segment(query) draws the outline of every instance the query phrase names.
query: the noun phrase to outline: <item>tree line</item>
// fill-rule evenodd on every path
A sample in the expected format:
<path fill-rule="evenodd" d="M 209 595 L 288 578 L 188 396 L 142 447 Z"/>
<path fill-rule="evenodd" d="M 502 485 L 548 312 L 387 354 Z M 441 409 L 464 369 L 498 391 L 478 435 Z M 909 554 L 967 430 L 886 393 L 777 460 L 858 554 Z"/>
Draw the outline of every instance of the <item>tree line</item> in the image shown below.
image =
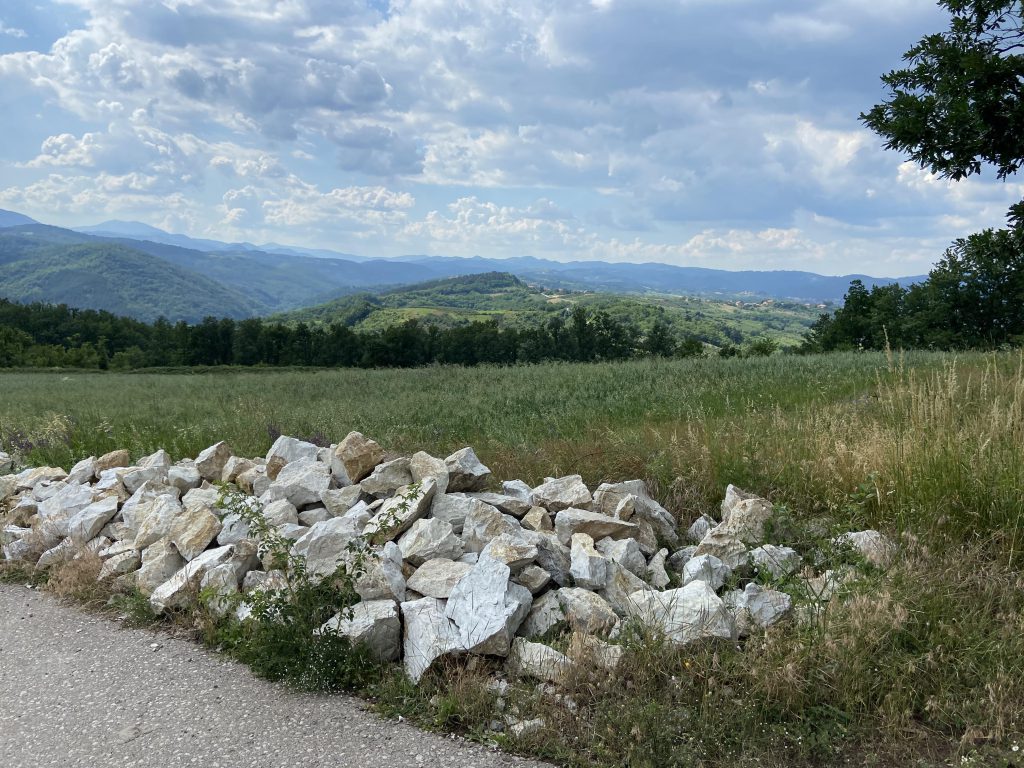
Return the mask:
<path fill-rule="evenodd" d="M 567 317 L 555 316 L 535 328 L 500 328 L 495 321 L 477 322 L 454 328 L 442 328 L 412 320 L 377 331 L 358 331 L 340 321 L 329 325 L 290 324 L 254 319 L 207 318 L 196 325 L 159 319 L 151 324 L 101 311 L 76 309 L 64 305 L 22 304 L 0 299 L 0 367 L 57 367 L 129 369 L 187 366 L 231 366 L 410 367 L 437 363 L 464 365 L 529 363 L 547 361 L 583 362 L 627 359 L 646 356 L 679 357 L 704 355 L 704 345 L 694 337 L 677 338 L 662 320 L 645 332 L 606 313 L 575 306 Z"/>
<path fill-rule="evenodd" d="M 987 230 L 956 241 L 924 282 L 905 288 L 897 284 L 867 288 L 858 280 L 853 281 L 841 307 L 831 314 L 822 314 L 806 335 L 799 351 L 818 352 L 852 349 L 914 348 L 919 349 L 990 349 L 1024 344 L 1024 227 L 1015 226 L 1009 229 Z"/>

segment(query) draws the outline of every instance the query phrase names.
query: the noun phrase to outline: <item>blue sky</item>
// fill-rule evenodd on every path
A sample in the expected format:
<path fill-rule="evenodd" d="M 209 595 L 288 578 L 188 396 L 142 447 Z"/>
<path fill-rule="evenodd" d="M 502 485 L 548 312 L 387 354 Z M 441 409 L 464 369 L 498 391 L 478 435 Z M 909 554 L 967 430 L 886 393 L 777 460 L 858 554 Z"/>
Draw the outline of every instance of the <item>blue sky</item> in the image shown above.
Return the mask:
<path fill-rule="evenodd" d="M 926 272 L 953 238 L 1003 222 L 1008 205 L 1024 196 L 1024 185 L 976 178 L 956 185 L 928 176 L 861 126 L 857 116 L 884 96 L 879 79 L 920 36 L 947 26 L 934 0 L 393 0 L 72 0 L 0 4 L 0 206 L 66 227 L 127 218 L 200 237 L 323 247 L 375 257 L 416 253 L 645 261 L 733 269 L 804 269 L 831 274 L 858 272 L 894 276 Z"/>

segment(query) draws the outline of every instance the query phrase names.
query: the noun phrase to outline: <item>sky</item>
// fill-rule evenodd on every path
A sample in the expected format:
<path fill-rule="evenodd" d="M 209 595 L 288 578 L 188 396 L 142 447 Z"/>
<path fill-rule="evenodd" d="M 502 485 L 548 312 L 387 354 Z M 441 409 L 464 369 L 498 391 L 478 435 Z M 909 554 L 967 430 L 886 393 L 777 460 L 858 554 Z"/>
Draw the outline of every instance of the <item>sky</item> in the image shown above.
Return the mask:
<path fill-rule="evenodd" d="M 1007 207 L 1024 196 L 1024 184 L 979 177 L 954 184 L 927 174 L 862 126 L 857 116 L 885 97 L 879 75 L 899 65 L 901 55 L 923 35 L 945 29 L 948 20 L 932 0 L 225 0 L 4 0 L 0 8 L 0 206 L 62 227 L 94 224 L 107 219 L 135 220 L 196 237 L 325 248 L 372 257 L 420 254 L 646 262 L 731 269 L 802 269 L 828 274 L 914 275 L 926 272 L 955 238 L 1004 223 Z"/>

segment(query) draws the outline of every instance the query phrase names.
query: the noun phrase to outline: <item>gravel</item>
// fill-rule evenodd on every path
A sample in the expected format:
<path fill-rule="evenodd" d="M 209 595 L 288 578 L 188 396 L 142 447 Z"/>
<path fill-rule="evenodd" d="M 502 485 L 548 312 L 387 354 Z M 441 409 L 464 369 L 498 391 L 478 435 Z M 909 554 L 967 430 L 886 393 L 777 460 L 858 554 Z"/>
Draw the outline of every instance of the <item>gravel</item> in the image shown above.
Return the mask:
<path fill-rule="evenodd" d="M 192 642 L 154 631 L 125 629 L 110 620 L 90 615 L 29 588 L 0 584 L 0 754 L 5 768 L 136 766 L 226 768 L 238 766 L 398 768 L 426 766 L 481 768 L 542 765 L 449 737 L 424 732 L 405 724 L 379 718 L 353 697 L 300 694 L 253 677 L 245 667 L 203 649 Z"/>

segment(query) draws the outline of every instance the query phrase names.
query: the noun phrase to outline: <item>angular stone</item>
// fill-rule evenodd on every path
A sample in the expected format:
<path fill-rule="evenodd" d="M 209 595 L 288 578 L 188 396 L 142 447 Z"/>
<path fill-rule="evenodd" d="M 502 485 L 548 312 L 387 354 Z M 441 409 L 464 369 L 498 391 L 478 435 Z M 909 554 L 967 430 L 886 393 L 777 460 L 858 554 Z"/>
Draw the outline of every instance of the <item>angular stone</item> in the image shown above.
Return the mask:
<path fill-rule="evenodd" d="M 650 560 L 647 567 L 647 582 L 656 589 L 665 589 L 671 582 L 665 566 L 668 555 L 668 549 L 661 549 Z"/>
<path fill-rule="evenodd" d="M 271 502 L 263 507 L 262 515 L 270 527 L 277 528 L 284 525 L 298 525 L 298 517 L 295 505 L 285 499 L 275 501 Z"/>
<path fill-rule="evenodd" d="M 181 607 L 197 596 L 200 582 L 207 572 L 215 567 L 231 561 L 235 554 L 235 545 L 230 545 L 205 551 L 184 566 L 165 582 L 158 586 L 150 595 L 150 604 L 154 611 L 161 613 L 167 609 Z"/>
<path fill-rule="evenodd" d="M 723 522 L 727 521 L 736 505 L 743 501 L 758 499 L 759 497 L 755 494 L 744 491 L 731 484 L 727 486 L 725 497 L 720 506 L 721 514 L 721 518 Z"/>
<path fill-rule="evenodd" d="M 638 577 L 645 578 L 647 574 L 647 562 L 636 540 L 630 538 L 617 540 L 609 538 L 603 538 L 596 542 L 597 551 L 611 561 L 619 564 Z"/>
<path fill-rule="evenodd" d="M 380 550 L 373 550 L 363 563 L 362 572 L 357 574 L 355 589 L 363 601 L 382 599 L 389 599 L 399 602 L 406 601 L 406 583 L 404 578 L 402 556 L 396 543 L 388 541 Z"/>
<path fill-rule="evenodd" d="M 332 516 L 337 517 L 342 516 L 358 503 L 362 494 L 361 486 L 351 485 L 338 489 L 327 489 L 321 493 L 320 500 Z"/>
<path fill-rule="evenodd" d="M 71 483 L 84 484 L 92 483 L 96 477 L 96 473 L 95 469 L 96 463 L 96 458 L 92 456 L 77 462 L 72 468 L 68 474 L 67 480 Z"/>
<path fill-rule="evenodd" d="M 445 601 L 429 597 L 425 597 L 419 600 L 404 602 L 400 606 L 404 626 L 403 641 L 403 654 L 406 673 L 413 682 L 417 683 L 435 660 L 443 656 L 462 651 L 462 647 L 458 629 L 446 615 Z"/>
<path fill-rule="evenodd" d="M 554 531 L 554 526 L 550 514 L 542 507 L 534 506 L 522 517 L 521 523 L 523 527 L 530 530 L 547 532 Z"/>
<path fill-rule="evenodd" d="M 576 533 L 572 536 L 571 545 L 571 563 L 570 572 L 576 585 L 587 589 L 596 590 L 602 589 L 608 581 L 610 570 L 610 561 L 600 555 L 595 548 L 593 539 L 585 533 Z"/>
<path fill-rule="evenodd" d="M 298 517 L 300 524 L 307 526 L 311 526 L 316 523 L 325 521 L 333 517 L 324 506 L 317 506 L 315 507 L 309 507 L 298 513 Z"/>
<path fill-rule="evenodd" d="M 527 615 L 532 604 L 532 596 L 527 589 L 510 581 L 510 570 L 505 564 L 486 556 L 481 556 L 477 564 L 455 585 L 444 613 L 458 627 L 461 646 L 471 652 L 489 655 L 506 656 L 516 631 Z"/>
<path fill-rule="evenodd" d="M 162 449 L 158 449 L 157 451 L 143 458 L 138 462 L 138 466 L 145 469 L 152 468 L 159 468 L 168 469 L 173 463 L 168 453 Z"/>
<path fill-rule="evenodd" d="M 473 507 L 463 523 L 462 536 L 466 552 L 482 552 L 488 543 L 499 536 L 506 533 L 516 535 L 521 529 L 517 521 L 510 516 L 504 515 L 495 508 L 482 502 L 474 500 L 478 506 Z"/>
<path fill-rule="evenodd" d="M 361 529 L 354 520 L 343 518 L 333 518 L 312 526 L 292 546 L 291 553 L 304 558 L 308 574 L 314 578 L 325 578 L 334 574 L 338 567 L 350 560 L 349 546 L 360 536 Z"/>
<path fill-rule="evenodd" d="M 746 565 L 749 559 L 747 546 L 740 540 L 734 536 L 717 533 L 713 528 L 705 537 L 693 552 L 694 557 L 706 554 L 713 555 L 735 571 Z"/>
<path fill-rule="evenodd" d="M 318 460 L 320 447 L 312 443 L 300 440 L 296 438 L 280 434 L 266 455 L 266 461 L 268 465 L 274 458 L 281 458 L 285 464 L 300 460 Z"/>
<path fill-rule="evenodd" d="M 517 631 L 517 635 L 523 637 L 539 637 L 544 635 L 554 628 L 567 621 L 558 597 L 558 590 L 545 593 L 535 600 L 529 612 Z"/>
<path fill-rule="evenodd" d="M 571 578 L 570 574 L 571 564 L 571 550 L 560 542 L 554 534 L 533 531 L 521 530 L 515 534 L 522 538 L 537 548 L 537 564 L 551 575 L 552 579 L 561 586 L 569 585 Z"/>
<path fill-rule="evenodd" d="M 168 536 L 175 520 L 184 510 L 176 497 L 171 494 L 163 494 L 139 506 L 136 512 L 138 527 L 135 538 L 135 547 L 140 550 L 145 549 L 160 539 Z"/>
<path fill-rule="evenodd" d="M 235 483 L 239 475 L 252 469 L 257 465 L 251 460 L 246 458 L 235 456 L 231 456 L 225 464 L 220 480 L 225 483 Z"/>
<path fill-rule="evenodd" d="M 491 540 L 480 553 L 482 557 L 486 555 L 507 565 L 513 575 L 520 573 L 526 566 L 535 561 L 538 555 L 537 547 L 515 534 L 505 533 Z"/>
<path fill-rule="evenodd" d="M 103 472 L 111 469 L 131 466 L 130 455 L 127 450 L 121 449 L 119 450 L 111 451 L 96 459 L 94 466 L 94 472 L 97 477 Z"/>
<path fill-rule="evenodd" d="M 685 565 L 694 555 L 697 548 L 695 544 L 678 550 L 670 555 L 666 562 L 666 568 L 671 571 L 677 573 L 681 573 Z"/>
<path fill-rule="evenodd" d="M 329 466 L 315 460 L 301 459 L 289 463 L 284 467 L 261 498 L 264 503 L 285 499 L 297 508 L 318 503 L 322 492 L 328 489 L 331 481 Z"/>
<path fill-rule="evenodd" d="M 773 578 L 778 580 L 797 572 L 801 567 L 802 559 L 799 553 L 789 547 L 766 544 L 751 550 L 749 554 L 751 564 L 757 572 L 769 574 Z"/>
<path fill-rule="evenodd" d="M 375 515 L 370 519 L 362 533 L 376 541 L 387 541 L 394 540 L 407 530 L 430 510 L 436 487 L 433 480 L 429 478 L 420 483 L 399 488 L 396 495 L 386 500 Z"/>
<path fill-rule="evenodd" d="M 717 523 L 714 519 L 705 514 L 699 517 L 687 530 L 687 537 L 691 542 L 698 543 L 704 539 L 704 538 Z"/>
<path fill-rule="evenodd" d="M 361 481 L 359 485 L 364 493 L 379 498 L 385 498 L 393 496 L 399 489 L 413 484 L 413 478 L 411 470 L 411 461 L 407 458 L 399 458 L 379 465 L 375 468 L 370 476 Z"/>
<path fill-rule="evenodd" d="M 0 504 L 2 504 L 14 495 L 17 487 L 17 482 L 14 476 L 8 475 L 0 475 Z"/>
<path fill-rule="evenodd" d="M 694 581 L 681 588 L 662 592 L 650 590 L 637 592 L 630 596 L 634 615 L 646 624 L 662 632 L 667 640 L 679 647 L 700 639 L 713 637 L 731 639 L 735 633 L 732 616 L 723 602 L 709 585 L 702 581 Z"/>
<path fill-rule="evenodd" d="M 566 621 L 573 630 L 595 635 L 605 635 L 612 631 L 619 620 L 612 607 L 603 597 L 586 589 L 574 587 L 560 589 L 552 594 L 556 594 Z"/>
<path fill-rule="evenodd" d="M 262 496 L 269 487 L 272 481 L 267 475 L 266 466 L 255 465 L 249 469 L 242 472 L 237 476 L 235 481 L 240 490 L 245 493 L 256 496 Z"/>
<path fill-rule="evenodd" d="M 36 468 L 29 468 L 13 476 L 17 482 L 16 491 L 33 490 L 40 484 L 46 482 L 53 482 L 60 481 L 67 477 L 67 473 L 63 469 L 54 467 L 40 467 Z"/>
<path fill-rule="evenodd" d="M 720 589 L 732 575 L 732 570 L 720 560 L 712 555 L 699 555 L 688 560 L 681 573 L 681 581 L 683 586 L 691 582 L 698 580 L 705 582 L 714 590 Z"/>
<path fill-rule="evenodd" d="M 522 518 L 531 510 L 532 506 L 530 503 L 515 497 L 489 492 L 476 492 L 469 495 L 499 509 L 502 512 L 513 516 L 517 518 Z"/>
<path fill-rule="evenodd" d="M 793 606 L 792 599 L 789 595 L 778 590 L 766 589 L 752 582 L 747 584 L 742 592 L 738 590 L 728 596 L 727 602 L 736 612 L 736 623 L 737 631 L 740 636 L 747 635 L 754 627 L 766 629 L 776 624 L 792 613 Z"/>
<path fill-rule="evenodd" d="M 103 581 L 128 574 L 138 570 L 141 563 L 140 553 L 135 549 L 130 549 L 110 556 L 104 562 L 97 578 L 99 581 Z"/>
<path fill-rule="evenodd" d="M 157 588 L 185 566 L 186 562 L 181 556 L 173 543 L 163 538 L 141 552 L 141 566 L 136 576 L 136 587 L 143 595 L 148 596 Z"/>
<path fill-rule="evenodd" d="M 479 459 L 471 447 L 466 447 L 445 458 L 445 462 L 449 475 L 448 490 L 453 492 L 482 490 L 486 485 L 492 473 Z"/>
<path fill-rule="evenodd" d="M 441 558 L 425 561 L 414 573 L 407 583 L 407 588 L 424 596 L 442 599 L 450 597 L 452 590 L 457 582 L 471 570 L 472 565 Z"/>
<path fill-rule="evenodd" d="M 610 563 L 609 574 L 604 587 L 598 592 L 619 616 L 629 616 L 632 606 L 629 598 L 634 592 L 650 589 L 648 584 L 618 563 Z"/>
<path fill-rule="evenodd" d="M 418 483 L 430 478 L 434 480 L 437 488 L 436 494 L 444 494 L 448 488 L 449 476 L 447 466 L 444 460 L 433 456 L 421 450 L 412 456 L 409 463 L 409 468 L 412 478 L 412 482 Z"/>
<path fill-rule="evenodd" d="M 506 495 L 519 499 L 533 506 L 532 491 L 531 487 L 521 480 L 502 481 L 502 493 Z"/>
<path fill-rule="evenodd" d="M 595 491 L 593 509 L 626 520 L 644 519 L 651 524 L 659 537 L 667 543 L 675 546 L 678 542 L 677 523 L 673 515 L 650 496 L 646 484 L 640 479 L 613 484 L 604 483 Z"/>
<path fill-rule="evenodd" d="M 384 458 L 384 452 L 380 445 L 358 432 L 350 432 L 335 449 L 335 457 L 342 463 L 346 474 L 351 483 L 358 483 L 368 476 Z"/>
<path fill-rule="evenodd" d="M 450 523 L 457 534 L 462 534 L 465 520 L 474 511 L 497 510 L 484 502 L 461 493 L 446 493 L 436 495 L 432 505 L 430 516 L 439 519 L 443 519 Z"/>
<path fill-rule="evenodd" d="M 448 522 L 433 518 L 416 520 L 409 529 L 397 541 L 404 559 L 417 567 L 429 560 L 439 559 L 455 560 L 463 554 L 463 544 L 460 538 L 454 534 L 452 527 Z"/>
<path fill-rule="evenodd" d="M 176 547 L 183 558 L 189 561 L 195 558 L 209 546 L 216 538 L 222 527 L 220 519 L 206 507 L 186 507 L 174 520 L 168 533 L 168 537 Z"/>
<path fill-rule="evenodd" d="M 525 587 L 535 596 L 544 590 L 551 581 L 552 577 L 548 572 L 536 565 L 528 565 L 515 577 L 515 581 Z"/>
<path fill-rule="evenodd" d="M 202 478 L 199 472 L 193 464 L 184 464 L 170 467 L 167 471 L 167 484 L 178 489 L 183 494 L 187 494 L 190 490 L 198 488 L 202 482 Z"/>
<path fill-rule="evenodd" d="M 224 517 L 221 522 L 222 526 L 220 531 L 217 536 L 217 542 L 219 546 L 224 546 L 237 543 L 237 542 L 250 537 L 250 526 L 240 515 L 233 513 Z"/>
<path fill-rule="evenodd" d="M 765 533 L 764 528 L 766 522 L 772 517 L 774 509 L 772 504 L 763 498 L 754 497 L 737 501 L 731 505 L 727 519 L 710 531 L 701 542 L 701 545 L 711 537 L 736 539 L 748 545 L 760 545 L 764 540 Z"/>
<path fill-rule="evenodd" d="M 560 682 L 572 668 L 573 663 L 567 656 L 544 644 L 531 642 L 521 637 L 516 637 L 512 641 L 506 664 L 506 668 L 511 675 L 518 677 L 527 677 L 554 683 Z"/>
<path fill-rule="evenodd" d="M 146 468 L 140 467 L 130 468 L 120 474 L 122 483 L 129 494 L 133 494 L 144 484 L 158 484 L 162 485 L 166 484 L 168 469 L 161 466 L 154 466 Z"/>
<path fill-rule="evenodd" d="M 532 490 L 532 495 L 535 504 L 544 507 L 549 511 L 555 513 L 572 508 L 580 510 L 588 509 L 594 499 L 589 490 L 583 482 L 581 475 L 572 475 L 560 478 L 548 478 L 545 483 Z"/>
<path fill-rule="evenodd" d="M 226 442 L 221 441 L 205 449 L 196 457 L 195 466 L 203 478 L 211 482 L 216 482 L 220 480 L 225 464 L 234 453 Z"/>
<path fill-rule="evenodd" d="M 212 568 L 205 573 L 199 583 L 199 587 L 204 599 L 204 606 L 212 615 L 222 618 L 233 612 L 239 602 L 239 582 L 236 570 L 229 562 Z"/>
<path fill-rule="evenodd" d="M 41 554 L 36 562 L 36 569 L 42 570 L 70 561 L 79 548 L 70 538 L 65 538 L 61 542 L 45 551 Z"/>
<path fill-rule="evenodd" d="M 347 638 L 354 644 L 365 647 L 373 657 L 381 661 L 392 661 L 397 659 L 401 653 L 402 636 L 398 605 L 392 600 L 374 600 L 358 603 L 351 608 L 351 615 L 339 614 L 332 618 L 321 627 L 320 633 L 332 632 Z"/>
<path fill-rule="evenodd" d="M 87 485 L 69 484 L 59 488 L 37 505 L 37 513 L 41 522 L 60 523 L 61 535 L 67 535 L 67 523 L 73 516 L 93 503 L 93 490 Z"/>
<path fill-rule="evenodd" d="M 115 517 L 118 511 L 118 498 L 114 496 L 108 496 L 89 505 L 73 515 L 68 521 L 68 534 L 77 545 L 82 545 L 96 537 L 109 521 Z"/>
<path fill-rule="evenodd" d="M 559 540 L 565 544 L 569 543 L 573 535 L 577 533 L 585 533 L 596 541 L 607 537 L 614 539 L 635 538 L 638 531 L 637 524 L 617 519 L 595 512 L 574 508 L 569 508 L 558 512 L 555 517 L 555 531 Z"/>
<path fill-rule="evenodd" d="M 896 552 L 895 544 L 886 536 L 875 530 L 865 530 L 865 531 L 845 533 L 836 538 L 836 544 L 849 546 L 856 551 L 874 566 L 881 568 L 888 568 L 893 562 Z"/>

